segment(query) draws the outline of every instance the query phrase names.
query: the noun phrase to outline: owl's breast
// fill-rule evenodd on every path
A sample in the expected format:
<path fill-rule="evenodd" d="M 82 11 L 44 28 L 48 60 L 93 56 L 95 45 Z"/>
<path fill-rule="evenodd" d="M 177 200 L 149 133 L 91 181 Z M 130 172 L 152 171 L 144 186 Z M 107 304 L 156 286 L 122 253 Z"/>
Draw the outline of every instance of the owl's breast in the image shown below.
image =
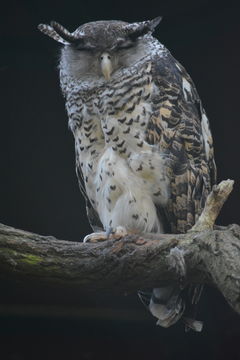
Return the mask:
<path fill-rule="evenodd" d="M 151 63 L 149 63 L 137 72 L 129 72 L 121 79 L 116 79 L 102 94 L 99 104 L 99 113 L 101 120 L 102 128 L 105 138 L 105 142 L 122 157 L 129 157 L 132 151 L 144 150 L 148 145 L 145 141 L 145 134 L 149 119 L 151 116 L 153 111 L 152 109 L 151 98 L 154 91 L 154 85 L 152 81 L 151 68 Z"/>
<path fill-rule="evenodd" d="M 145 190 L 152 195 L 155 203 L 166 203 L 169 197 L 168 190 L 168 182 L 166 170 L 166 160 L 158 145 L 151 145 L 146 140 L 146 130 L 149 124 L 149 121 L 154 112 L 152 99 L 155 95 L 156 89 L 152 80 L 151 67 L 151 63 L 149 63 L 138 72 L 130 73 L 120 82 L 113 83 L 102 95 L 99 109 L 101 118 L 101 122 L 105 140 L 105 152 L 108 153 L 108 149 L 111 149 L 119 163 L 124 162 L 128 173 L 128 177 L 135 177 L 141 181 Z M 108 167 L 109 161 L 103 162 L 100 170 L 104 172 L 103 167 Z M 108 168 L 106 172 L 111 173 Z"/>
<path fill-rule="evenodd" d="M 80 112 L 81 122 L 74 131 L 75 136 L 77 168 L 81 168 L 87 196 L 99 215 L 104 227 L 124 224 L 131 228 L 139 228 L 149 231 L 155 230 L 159 231 L 160 227 L 154 204 L 158 203 L 164 206 L 169 199 L 169 182 L 167 177 L 165 160 L 158 147 L 150 144 L 146 140 L 146 130 L 153 112 L 152 99 L 156 88 L 152 80 L 151 63 L 147 63 L 137 71 L 125 72 L 121 78 L 113 78 L 108 84 L 97 89 L 95 93 L 88 91 L 81 98 Z M 140 212 L 141 205 L 144 204 Z"/>

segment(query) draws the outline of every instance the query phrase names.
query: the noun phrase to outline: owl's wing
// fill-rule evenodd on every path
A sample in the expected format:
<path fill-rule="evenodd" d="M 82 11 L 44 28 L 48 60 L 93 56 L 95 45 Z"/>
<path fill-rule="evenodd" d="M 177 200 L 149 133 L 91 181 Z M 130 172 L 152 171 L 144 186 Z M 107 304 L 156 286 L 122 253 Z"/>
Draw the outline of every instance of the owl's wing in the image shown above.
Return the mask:
<path fill-rule="evenodd" d="M 103 229 L 103 226 L 98 215 L 96 211 L 93 207 L 90 201 L 86 192 L 85 185 L 81 168 L 79 160 L 79 156 L 76 156 L 76 172 L 78 180 L 80 190 L 85 200 L 88 220 L 94 232 L 95 232 L 99 231 Z"/>
<path fill-rule="evenodd" d="M 170 231 L 174 233 L 179 232 L 185 232 L 192 227 L 203 208 L 207 196 L 216 180 L 216 168 L 214 160 L 213 145 L 211 133 L 209 126 L 208 120 L 193 82 L 185 70 L 172 56 L 169 51 L 166 50 L 161 58 L 155 57 L 152 63 L 152 74 L 156 92 L 153 99 L 154 112 L 149 121 L 146 136 L 146 141 L 151 144 L 159 145 L 161 151 L 167 156 L 167 172 L 170 179 L 170 200 L 163 210 L 170 226 Z"/>
<path fill-rule="evenodd" d="M 69 127 L 72 131 L 74 135 L 75 141 L 75 158 L 76 164 L 75 162 L 76 173 L 80 190 L 85 200 L 87 216 L 90 224 L 94 232 L 98 231 L 103 229 L 103 226 L 96 211 L 93 207 L 88 197 L 86 190 L 80 163 L 80 156 L 77 144 L 78 138 L 79 137 L 75 137 L 75 131 L 77 127 L 77 123 L 80 127 L 81 121 L 80 117 L 79 119 L 79 114 L 75 112 L 76 108 L 72 105 L 77 103 L 79 98 L 79 92 L 78 85 L 70 78 L 64 75 L 61 79 L 61 87 L 63 95 L 66 100 L 66 108 L 68 113 L 69 119 Z M 71 91 L 69 91 L 68 86 L 71 86 Z"/>

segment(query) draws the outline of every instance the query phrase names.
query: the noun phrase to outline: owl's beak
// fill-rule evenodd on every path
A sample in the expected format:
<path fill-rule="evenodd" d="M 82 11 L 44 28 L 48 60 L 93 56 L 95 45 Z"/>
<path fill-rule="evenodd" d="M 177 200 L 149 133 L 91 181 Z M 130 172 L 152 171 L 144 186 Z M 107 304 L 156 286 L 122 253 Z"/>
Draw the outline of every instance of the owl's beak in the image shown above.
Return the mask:
<path fill-rule="evenodd" d="M 100 57 L 100 62 L 101 70 L 104 76 L 107 81 L 110 80 L 112 71 L 113 71 L 112 63 L 111 59 L 111 55 L 109 53 L 105 52 Z"/>

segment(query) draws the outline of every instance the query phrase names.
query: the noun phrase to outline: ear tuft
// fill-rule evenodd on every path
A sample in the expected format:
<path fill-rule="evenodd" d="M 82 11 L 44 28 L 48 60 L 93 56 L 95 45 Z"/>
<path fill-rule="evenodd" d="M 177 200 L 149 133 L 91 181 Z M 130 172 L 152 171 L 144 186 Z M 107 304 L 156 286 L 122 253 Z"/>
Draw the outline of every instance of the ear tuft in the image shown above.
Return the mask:
<path fill-rule="evenodd" d="M 158 25 L 162 19 L 160 16 L 156 18 L 155 19 L 141 22 L 136 23 L 132 23 L 125 26 L 124 29 L 127 36 L 129 38 L 134 41 L 135 40 L 139 37 L 144 35 L 150 32 L 152 33 Z"/>
<path fill-rule="evenodd" d="M 50 37 L 56 41 L 60 43 L 65 45 L 69 45 L 70 43 L 62 38 L 54 29 L 52 26 L 44 24 L 39 24 L 38 27 L 39 30 L 46 35 Z"/>
<path fill-rule="evenodd" d="M 51 21 L 50 26 L 51 24 L 51 26 L 59 36 L 69 43 L 74 43 L 79 40 L 79 37 L 75 35 L 70 32 L 63 26 L 55 21 Z"/>
<path fill-rule="evenodd" d="M 51 21 L 50 25 L 40 24 L 38 25 L 38 29 L 46 35 L 52 38 L 56 41 L 65 45 L 71 45 L 83 40 L 83 38 L 82 34 L 77 34 L 71 33 L 65 28 L 60 24 L 55 21 Z"/>
<path fill-rule="evenodd" d="M 155 18 L 151 20 L 150 19 L 148 26 L 151 32 L 153 32 L 157 26 L 158 26 L 162 19 L 162 16 L 160 16 Z"/>

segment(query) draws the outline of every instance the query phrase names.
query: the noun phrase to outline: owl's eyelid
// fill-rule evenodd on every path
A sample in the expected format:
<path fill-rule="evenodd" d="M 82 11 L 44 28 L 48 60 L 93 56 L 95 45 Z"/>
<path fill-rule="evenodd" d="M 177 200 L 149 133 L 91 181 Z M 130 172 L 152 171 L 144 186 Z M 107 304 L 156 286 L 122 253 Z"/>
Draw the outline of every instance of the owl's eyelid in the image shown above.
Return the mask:
<path fill-rule="evenodd" d="M 115 50 L 119 50 L 128 49 L 133 47 L 137 44 L 135 42 L 131 41 L 132 42 L 127 41 L 122 43 L 117 44 L 115 48 L 117 49 Z"/>
<path fill-rule="evenodd" d="M 91 47 L 87 47 L 81 46 L 83 47 L 77 47 L 76 50 L 81 51 L 92 51 L 95 49 Z"/>
<path fill-rule="evenodd" d="M 77 45 L 75 45 L 75 49 L 79 51 L 91 51 L 95 50 L 95 47 L 93 45 L 81 43 Z"/>

